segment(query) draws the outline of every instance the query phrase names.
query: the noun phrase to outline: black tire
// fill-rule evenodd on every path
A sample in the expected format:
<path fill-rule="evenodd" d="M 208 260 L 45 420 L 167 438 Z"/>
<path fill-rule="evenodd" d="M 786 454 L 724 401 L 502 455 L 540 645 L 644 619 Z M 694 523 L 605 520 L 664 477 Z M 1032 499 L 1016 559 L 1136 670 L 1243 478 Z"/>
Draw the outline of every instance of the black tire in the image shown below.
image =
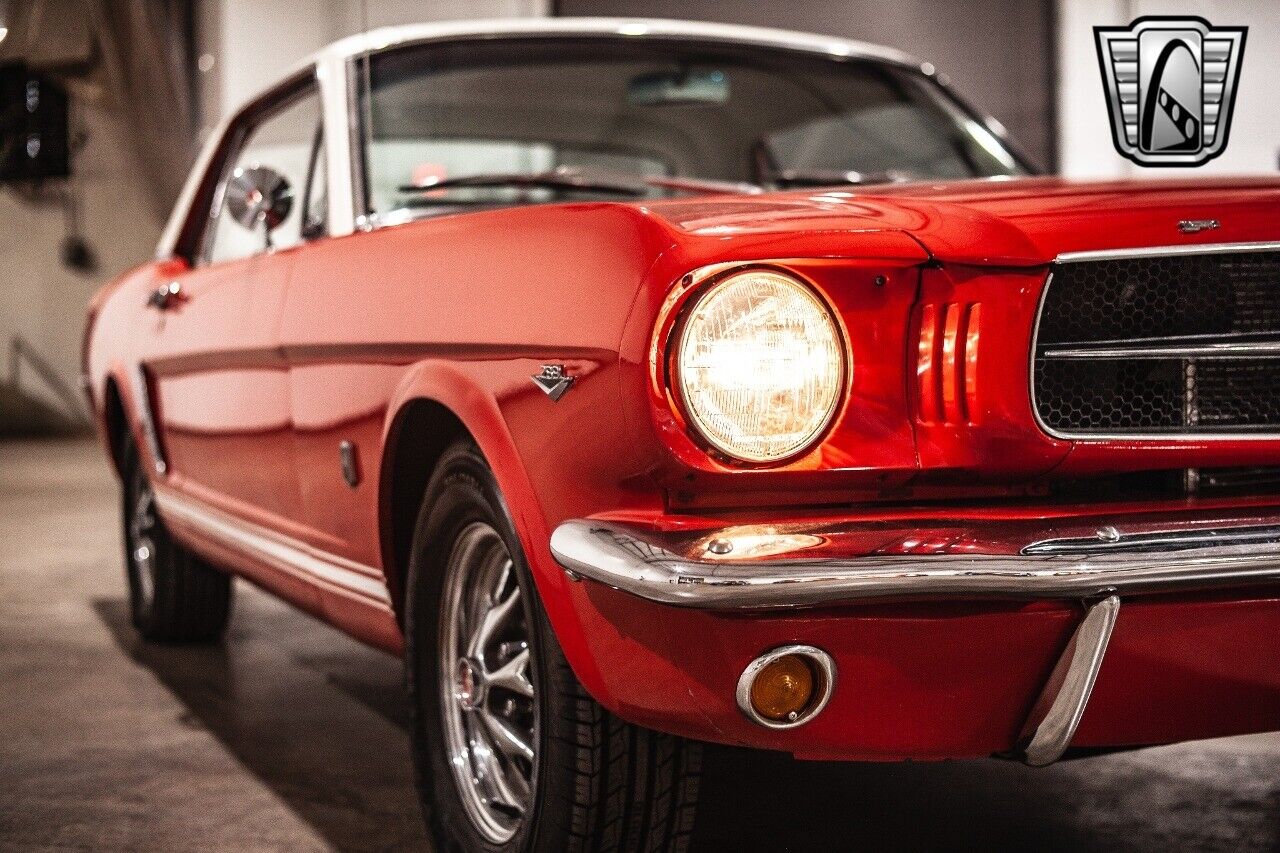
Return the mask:
<path fill-rule="evenodd" d="M 686 849 L 692 833 L 702 764 L 702 744 L 631 725 L 609 713 L 587 695 L 570 670 L 535 591 L 533 582 L 508 512 L 489 467 L 473 443 L 461 442 L 447 449 L 433 474 L 416 526 L 406 593 L 406 669 L 412 720 L 411 733 L 419 797 L 428 829 L 436 851 L 654 851 Z M 463 802 L 466 796 L 448 758 L 448 703 L 458 701 L 458 679 L 450 678 L 448 696 L 442 690 L 442 657 L 446 578 L 459 539 L 489 527 L 499 535 L 509 557 L 503 579 L 513 567 L 524 617 L 513 630 L 527 638 L 528 681 L 535 695 L 527 701 L 537 707 L 531 734 L 535 745 L 528 807 L 515 817 L 512 837 L 498 841 L 486 836 Z M 491 686 L 478 690 L 492 703 Z M 456 712 L 464 720 L 474 708 Z"/>
<path fill-rule="evenodd" d="M 220 638 L 229 619 L 232 599 L 232 579 L 183 547 L 173 539 L 156 510 L 151 483 L 140 462 L 136 446 L 127 439 L 122 452 L 124 553 L 133 624 L 145 640 L 161 642 L 210 642 Z"/>

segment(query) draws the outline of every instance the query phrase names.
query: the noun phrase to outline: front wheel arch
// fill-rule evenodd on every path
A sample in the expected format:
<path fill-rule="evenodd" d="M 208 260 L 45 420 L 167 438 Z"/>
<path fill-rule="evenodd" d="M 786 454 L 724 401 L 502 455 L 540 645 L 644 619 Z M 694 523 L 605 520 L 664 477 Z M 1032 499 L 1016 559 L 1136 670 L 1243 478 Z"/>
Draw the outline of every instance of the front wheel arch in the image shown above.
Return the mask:
<path fill-rule="evenodd" d="M 596 700 L 610 708 L 612 700 L 568 589 L 570 583 L 550 553 L 550 527 L 496 398 L 469 365 L 432 359 L 415 365 L 403 378 L 388 408 L 384 431 L 379 514 L 382 561 L 398 622 L 404 628 L 404 586 L 408 571 L 413 527 L 425 496 L 425 488 L 439 459 L 452 440 L 467 438 L 473 442 L 490 468 L 516 527 L 516 533 L 530 566 L 541 602 L 576 677 Z M 419 456 L 420 469 L 408 471 L 402 463 L 413 455 L 401 453 L 415 437 L 427 437 L 430 448 L 438 448 L 429 468 Z M 406 424 L 428 431 L 439 430 L 439 435 L 405 431 Z"/>
<path fill-rule="evenodd" d="M 441 457 L 451 444 L 462 438 L 474 439 L 458 417 L 444 405 L 434 400 L 419 398 L 410 401 L 399 409 L 388 430 L 381 475 L 382 548 L 384 572 L 397 621 L 404 628 L 405 606 L 404 594 L 416 522 L 426 495 L 427 487 Z"/>
<path fill-rule="evenodd" d="M 132 440 L 132 434 L 119 387 L 114 377 L 109 377 L 105 383 L 103 402 L 103 425 L 111 461 L 118 476 L 123 477 L 125 473 L 124 461 L 126 442 Z"/>

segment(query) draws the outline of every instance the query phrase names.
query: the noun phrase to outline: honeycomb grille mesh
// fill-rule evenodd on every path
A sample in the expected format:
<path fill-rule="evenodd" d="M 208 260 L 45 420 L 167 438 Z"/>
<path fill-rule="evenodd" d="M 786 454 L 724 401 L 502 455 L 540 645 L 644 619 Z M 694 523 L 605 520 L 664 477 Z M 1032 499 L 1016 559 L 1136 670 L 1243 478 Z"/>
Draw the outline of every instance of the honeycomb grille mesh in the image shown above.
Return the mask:
<path fill-rule="evenodd" d="M 1057 264 L 1052 271 L 1039 320 L 1033 375 L 1033 401 L 1042 423 L 1053 432 L 1064 434 L 1151 435 L 1280 432 L 1280 252 L 1265 251 L 1089 261 Z M 1250 348 L 1228 358 L 1214 348 L 1225 344 Z M 1159 350 L 1177 346 L 1177 355 L 1163 356 Z"/>

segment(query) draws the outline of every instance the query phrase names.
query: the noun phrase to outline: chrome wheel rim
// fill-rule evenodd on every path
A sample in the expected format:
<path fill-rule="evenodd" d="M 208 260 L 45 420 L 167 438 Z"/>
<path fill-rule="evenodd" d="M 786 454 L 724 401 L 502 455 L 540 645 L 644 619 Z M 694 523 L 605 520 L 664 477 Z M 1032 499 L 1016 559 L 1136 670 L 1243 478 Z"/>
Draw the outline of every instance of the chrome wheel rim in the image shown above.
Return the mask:
<path fill-rule="evenodd" d="M 145 609 L 153 599 L 155 591 L 156 553 L 155 536 L 158 524 L 153 490 L 145 477 L 139 475 L 130 520 L 129 557 L 139 604 Z"/>
<path fill-rule="evenodd" d="M 439 667 L 440 698 L 447 757 L 465 809 L 475 828 L 487 840 L 498 845 L 512 839 L 532 805 L 537 765 L 538 711 L 531 665 L 530 639 L 518 574 L 503 540 L 492 526 L 478 521 L 466 527 L 455 542 L 446 567 L 440 624 Z"/>

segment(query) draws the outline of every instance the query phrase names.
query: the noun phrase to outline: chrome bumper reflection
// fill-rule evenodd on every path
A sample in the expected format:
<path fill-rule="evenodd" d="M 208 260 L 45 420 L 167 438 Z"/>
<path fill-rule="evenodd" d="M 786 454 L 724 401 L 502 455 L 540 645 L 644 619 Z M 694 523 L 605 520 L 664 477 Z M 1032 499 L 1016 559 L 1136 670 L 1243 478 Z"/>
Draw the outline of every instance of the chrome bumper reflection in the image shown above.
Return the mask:
<path fill-rule="evenodd" d="M 1008 539 L 956 541 L 923 552 L 896 545 L 893 552 L 850 553 L 834 544 L 848 530 L 793 527 L 762 533 L 760 528 L 729 528 L 709 534 L 665 533 L 616 522 L 570 520 L 555 529 L 550 543 L 555 559 L 569 572 L 661 604 L 712 609 L 756 609 L 825 605 L 888 598 L 1083 599 L 1248 585 L 1280 581 L 1280 524 L 1211 527 L 1193 524 L 1181 529 L 1121 531 L 1111 526 L 1100 527 L 1095 535 L 1012 541 Z M 735 540 L 750 539 L 746 557 L 735 557 Z M 769 553 L 771 535 L 779 541 L 779 550 L 764 558 L 750 554 Z"/>

